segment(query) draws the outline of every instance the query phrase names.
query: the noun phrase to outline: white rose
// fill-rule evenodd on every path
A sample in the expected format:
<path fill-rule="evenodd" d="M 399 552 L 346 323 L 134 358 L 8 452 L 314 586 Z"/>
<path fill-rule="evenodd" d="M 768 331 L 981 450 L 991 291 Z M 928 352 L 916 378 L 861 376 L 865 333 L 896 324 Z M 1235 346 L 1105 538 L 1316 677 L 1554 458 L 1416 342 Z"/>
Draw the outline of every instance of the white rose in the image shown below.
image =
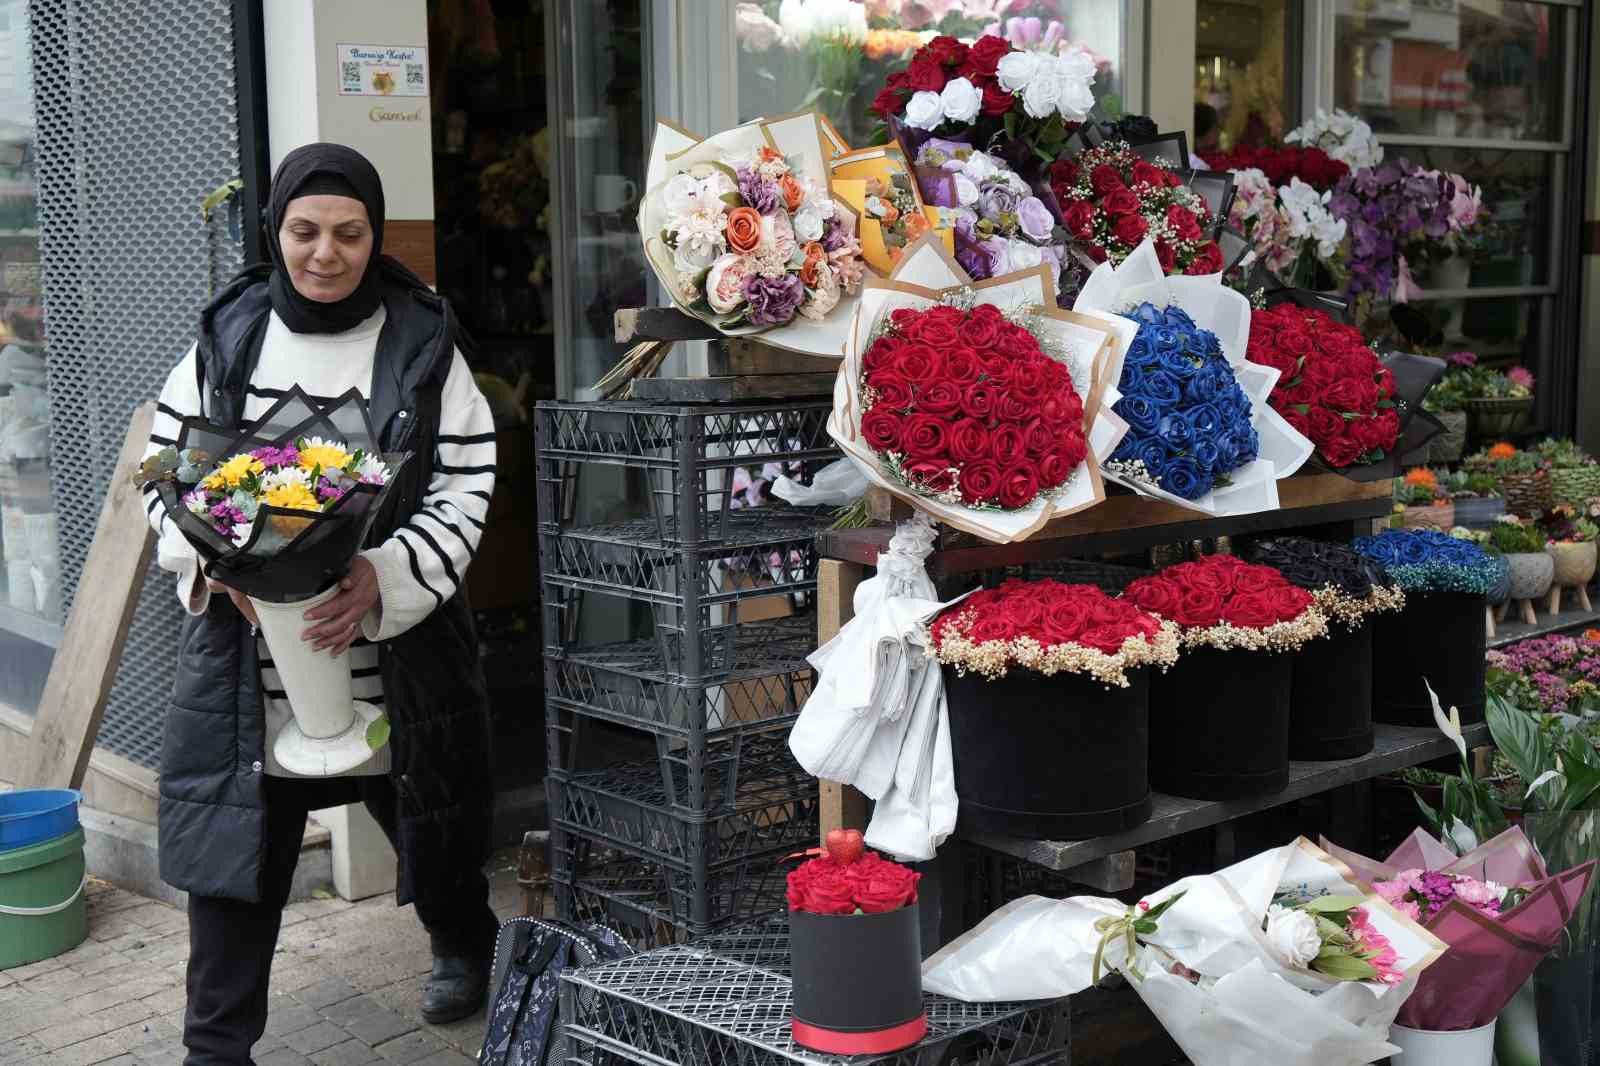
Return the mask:
<path fill-rule="evenodd" d="M 1010 270 L 1016 271 L 1032 269 L 1043 263 L 1043 253 L 1041 249 L 1025 241 L 1013 240 L 1009 242 L 1007 258 Z"/>
<path fill-rule="evenodd" d="M 672 215 L 685 214 L 693 210 L 698 201 L 701 188 L 701 182 L 687 173 L 680 172 L 668 180 L 663 190 L 662 201 L 667 212 Z"/>
<path fill-rule="evenodd" d="M 796 212 L 793 218 L 793 230 L 796 238 L 802 242 L 819 241 L 822 236 L 824 227 L 823 218 L 809 205 Z"/>
<path fill-rule="evenodd" d="M 1054 77 L 1047 76 L 1043 72 L 1030 83 L 1023 90 L 1024 111 L 1031 117 L 1038 119 L 1046 119 L 1056 112 L 1058 99 L 1058 83 Z"/>
<path fill-rule="evenodd" d="M 1056 107 L 1063 118 L 1070 121 L 1083 121 L 1094 106 L 1094 96 L 1091 88 L 1095 74 L 1095 65 L 1093 59 L 1081 49 L 1074 49 L 1056 59 L 1053 73 L 1056 84 L 1057 94 Z"/>
<path fill-rule="evenodd" d="M 1321 950 L 1322 940 L 1315 919 L 1304 911 L 1275 905 L 1270 908 L 1267 921 L 1266 935 L 1272 946 L 1298 966 L 1305 966 L 1317 957 Z"/>
<path fill-rule="evenodd" d="M 1046 58 L 1036 53 L 1025 51 L 1012 51 L 1000 60 L 997 69 L 997 77 L 1001 87 L 1010 92 L 1016 92 L 1024 89 L 1033 82 L 1041 64 Z"/>
<path fill-rule="evenodd" d="M 907 104 L 905 114 L 906 122 L 914 128 L 932 131 L 944 121 L 944 110 L 941 95 L 930 91 L 917 91 Z"/>
<path fill-rule="evenodd" d="M 695 275 L 709 267 L 723 250 L 720 245 L 707 246 L 698 251 L 689 242 L 682 242 L 674 251 L 674 267 L 680 273 L 686 275 Z"/>
<path fill-rule="evenodd" d="M 957 77 L 947 82 L 941 94 L 941 101 L 945 118 L 951 121 L 964 123 L 970 122 L 977 117 L 982 103 L 982 94 L 966 77 Z"/>
<path fill-rule="evenodd" d="M 955 174 L 954 179 L 958 204 L 963 207 L 970 207 L 977 203 L 980 194 L 978 186 L 964 174 Z"/>
<path fill-rule="evenodd" d="M 986 152 L 975 152 L 967 159 L 963 168 L 959 161 L 955 161 L 958 169 L 962 169 L 966 176 L 974 182 L 981 182 L 998 172 L 1000 168 Z"/>

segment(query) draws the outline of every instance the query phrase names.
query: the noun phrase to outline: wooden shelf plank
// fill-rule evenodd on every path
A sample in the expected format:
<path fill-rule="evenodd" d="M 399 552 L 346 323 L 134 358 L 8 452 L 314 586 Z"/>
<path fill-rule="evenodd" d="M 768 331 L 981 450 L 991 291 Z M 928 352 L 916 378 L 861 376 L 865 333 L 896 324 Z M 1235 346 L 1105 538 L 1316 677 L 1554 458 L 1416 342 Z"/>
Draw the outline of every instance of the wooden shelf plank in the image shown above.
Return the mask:
<path fill-rule="evenodd" d="M 35 643 L 54 648 L 59 646 L 63 631 L 63 625 L 32 613 L 21 611 L 0 602 L 0 629 L 22 637 Z M 0 589 L 4 588 L 4 582 L 0 580 Z"/>
<path fill-rule="evenodd" d="M 1326 791 L 1453 754 L 1456 749 L 1437 729 L 1377 724 L 1375 751 L 1359 758 L 1326 762 L 1292 762 L 1291 779 L 1286 790 L 1266 796 L 1218 802 L 1156 794 L 1152 819 L 1131 831 L 1080 841 L 1035 840 L 956 830 L 962 840 L 1057 871 L 1071 870 L 1113 854 L 1228 821 Z M 1475 725 L 1464 730 L 1469 749 L 1489 742 L 1487 725 Z"/>
<path fill-rule="evenodd" d="M 1571 606 L 1552 616 L 1543 610 L 1543 601 L 1538 601 L 1537 624 L 1531 625 L 1515 620 L 1509 613 L 1505 621 L 1496 623 L 1496 636 L 1488 641 L 1488 648 L 1499 648 L 1523 640 L 1550 635 L 1589 626 L 1600 626 L 1600 609 L 1585 611 L 1578 607 L 1573 596 L 1566 594 L 1565 601 Z"/>

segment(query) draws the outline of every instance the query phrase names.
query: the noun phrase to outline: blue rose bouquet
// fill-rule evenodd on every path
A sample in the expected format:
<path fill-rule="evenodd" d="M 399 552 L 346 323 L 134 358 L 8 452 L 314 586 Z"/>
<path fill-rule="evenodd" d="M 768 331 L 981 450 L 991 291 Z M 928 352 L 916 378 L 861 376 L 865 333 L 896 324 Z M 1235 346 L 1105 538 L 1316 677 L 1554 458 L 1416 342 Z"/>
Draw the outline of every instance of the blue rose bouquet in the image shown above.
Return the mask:
<path fill-rule="evenodd" d="M 1407 529 L 1386 531 L 1356 540 L 1353 545 L 1356 551 L 1383 566 L 1393 580 L 1404 590 L 1456 592 L 1475 595 L 1488 593 L 1501 577 L 1505 562 L 1470 541 L 1455 538 L 1435 530 Z"/>
<path fill-rule="evenodd" d="M 1257 459 L 1261 442 L 1252 422 L 1252 402 L 1239 384 L 1215 334 L 1197 326 L 1193 318 L 1180 307 L 1159 308 L 1146 301 L 1127 316 L 1140 326 L 1124 360 L 1119 386 L 1122 397 L 1112 409 L 1129 424 L 1129 431 L 1112 457 L 1113 469 L 1132 480 L 1149 483 L 1186 500 L 1198 500 L 1219 484 L 1227 484 L 1227 474 Z"/>

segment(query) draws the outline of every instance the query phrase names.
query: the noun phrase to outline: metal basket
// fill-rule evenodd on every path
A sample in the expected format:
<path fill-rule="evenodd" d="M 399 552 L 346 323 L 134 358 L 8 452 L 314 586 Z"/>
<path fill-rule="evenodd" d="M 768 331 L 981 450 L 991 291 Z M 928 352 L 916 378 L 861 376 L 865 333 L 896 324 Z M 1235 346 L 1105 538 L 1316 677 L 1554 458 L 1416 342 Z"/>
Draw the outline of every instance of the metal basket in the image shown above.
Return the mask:
<path fill-rule="evenodd" d="M 1532 411 L 1533 397 L 1516 398 L 1479 398 L 1465 401 L 1464 406 L 1468 416 L 1471 436 L 1481 439 L 1502 437 L 1515 433 L 1525 425 Z"/>

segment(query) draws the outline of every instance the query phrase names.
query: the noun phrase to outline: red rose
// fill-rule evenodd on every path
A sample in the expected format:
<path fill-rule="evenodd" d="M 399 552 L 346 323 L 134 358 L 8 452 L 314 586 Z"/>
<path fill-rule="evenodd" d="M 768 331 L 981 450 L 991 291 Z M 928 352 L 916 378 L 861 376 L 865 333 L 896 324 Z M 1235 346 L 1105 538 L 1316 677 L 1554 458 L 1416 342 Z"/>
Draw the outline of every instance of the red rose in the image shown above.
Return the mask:
<path fill-rule="evenodd" d="M 976 351 L 969 347 L 960 347 L 945 353 L 943 368 L 945 379 L 958 385 L 963 385 L 976 381 L 982 372 L 982 363 Z"/>
<path fill-rule="evenodd" d="M 1131 247 L 1136 246 L 1143 240 L 1148 230 L 1147 224 L 1144 218 L 1136 214 L 1126 214 L 1117 219 L 1113 227 L 1113 235 L 1120 242 Z"/>
<path fill-rule="evenodd" d="M 817 858 L 789 875 L 789 901 L 791 909 L 822 915 L 850 915 L 856 911 L 855 886 L 845 867 L 839 865 L 830 858 Z M 807 875 L 795 876 L 809 867 L 813 868 Z"/>
<path fill-rule="evenodd" d="M 959 463 L 967 463 L 987 458 L 990 454 L 990 440 L 989 433 L 980 422 L 971 418 L 962 418 L 953 424 L 949 433 L 949 455 Z"/>
<path fill-rule="evenodd" d="M 1019 423 L 1028 421 L 1036 412 L 1036 400 L 1029 400 L 1016 392 L 1008 390 L 1000 395 L 994 409 L 994 417 L 1002 422 Z"/>
<path fill-rule="evenodd" d="M 1020 429 L 1013 424 L 1005 424 L 993 430 L 990 435 L 991 456 L 1003 467 L 1022 461 L 1026 456 L 1026 446 L 1024 437 Z"/>
<path fill-rule="evenodd" d="M 991 77 L 996 75 L 999 62 L 1011 51 L 1011 46 L 1005 38 L 992 34 L 988 34 L 980 37 L 968 50 L 965 70 Z"/>
<path fill-rule="evenodd" d="M 946 349 L 954 347 L 958 343 L 957 323 L 946 317 L 935 317 L 925 316 L 916 326 L 915 339 L 936 349 Z"/>
<path fill-rule="evenodd" d="M 888 88 L 884 88 L 878 92 L 868 109 L 885 119 L 900 114 L 904 109 L 906 98 L 898 91 Z"/>
<path fill-rule="evenodd" d="M 1121 174 L 1116 167 L 1109 164 L 1100 164 L 1091 171 L 1091 185 L 1095 193 L 1102 197 L 1109 195 L 1112 191 L 1126 189 Z"/>
<path fill-rule="evenodd" d="M 1014 96 L 994 81 L 988 81 L 981 86 L 982 95 L 981 110 L 983 114 L 992 117 L 996 117 L 1004 115 L 1010 111 L 1015 101 Z"/>
<path fill-rule="evenodd" d="M 1319 451 L 1326 462 L 1336 468 L 1343 468 L 1354 464 L 1365 449 L 1357 439 L 1348 435 L 1342 435 L 1325 440 L 1319 440 L 1313 437 Z"/>
<path fill-rule="evenodd" d="M 1232 566 L 1216 561 L 1230 557 L 1222 556 L 1211 556 L 1201 561 L 1179 564 L 1168 569 L 1168 575 L 1185 589 L 1199 589 L 1213 591 L 1221 595 L 1230 594 L 1234 586 L 1234 575 Z"/>
<path fill-rule="evenodd" d="M 1125 597 L 1142 609 L 1164 617 L 1172 618 L 1181 606 L 1182 592 L 1178 585 L 1166 577 L 1155 576 L 1138 579 L 1130 584 L 1124 593 Z"/>
<path fill-rule="evenodd" d="M 1310 425 L 1306 415 L 1293 407 L 1282 408 L 1279 412 L 1295 431 L 1308 439 L 1311 439 Z"/>
<path fill-rule="evenodd" d="M 922 459 L 909 460 L 903 465 L 902 470 L 909 480 L 936 493 L 943 493 L 954 485 L 955 477 L 951 472 L 949 460 L 942 458 L 926 458 Z"/>
<path fill-rule="evenodd" d="M 1104 196 L 1102 206 L 1106 214 L 1114 219 L 1124 215 L 1135 215 L 1139 213 L 1140 205 L 1137 195 L 1124 188 L 1119 188 Z"/>
<path fill-rule="evenodd" d="M 1313 596 L 1305 590 L 1286 582 L 1261 594 L 1271 602 L 1276 612 L 1279 621 L 1289 621 L 1297 618 L 1313 604 Z"/>
<path fill-rule="evenodd" d="M 1064 213 L 1064 227 L 1070 235 L 1080 238 L 1086 238 L 1090 236 L 1096 213 L 1093 203 L 1085 200 L 1073 200 L 1068 203 Z"/>
<path fill-rule="evenodd" d="M 896 337 L 884 336 L 873 343 L 862 358 L 862 370 L 868 374 L 878 369 L 893 366 L 905 343 Z"/>
<path fill-rule="evenodd" d="M 1350 379 L 1357 392 L 1357 403 L 1356 410 L 1367 412 L 1373 411 L 1381 398 L 1377 382 L 1371 377 L 1358 377 Z"/>
<path fill-rule="evenodd" d="M 1307 383 L 1319 389 L 1324 389 L 1332 385 L 1336 381 L 1339 372 L 1336 365 L 1331 358 L 1325 356 L 1320 358 L 1308 357 L 1305 366 L 1305 376 Z M 1294 334 L 1295 339 L 1303 339 L 1305 335 L 1299 334 Z"/>
<path fill-rule="evenodd" d="M 1394 443 L 1392 438 L 1386 440 L 1385 427 L 1376 417 L 1366 417 L 1357 419 L 1349 424 L 1349 431 L 1361 448 L 1363 454 L 1378 449 L 1386 449 Z"/>
<path fill-rule="evenodd" d="M 1014 366 L 1009 388 L 1012 394 L 1020 396 L 1031 403 L 1037 402 L 1045 387 L 1045 374 L 1041 365 L 1035 361 L 1023 359 Z"/>
<path fill-rule="evenodd" d="M 888 75 L 885 80 L 885 86 L 896 91 L 909 92 L 909 74 L 904 68 Z"/>
<path fill-rule="evenodd" d="M 969 416 L 981 422 L 986 422 L 995 409 L 997 398 L 996 387 L 990 383 L 981 381 L 968 385 L 963 389 L 962 402 L 962 410 Z"/>
<path fill-rule="evenodd" d="M 890 314 L 890 323 L 893 329 L 902 335 L 906 335 L 916 324 L 924 313 L 914 308 L 902 307 L 894 309 Z"/>
<path fill-rule="evenodd" d="M 1079 644 L 1101 651 L 1109 655 L 1115 655 L 1120 651 L 1124 642 L 1137 634 L 1132 627 L 1124 623 L 1114 623 L 1094 627 L 1085 631 L 1078 639 Z"/>
<path fill-rule="evenodd" d="M 901 451 L 900 443 L 903 427 L 902 418 L 878 404 L 864 414 L 861 424 L 862 435 L 873 449 L 879 452 Z"/>
<path fill-rule="evenodd" d="M 905 411 L 912 406 L 912 390 L 910 385 L 897 370 L 878 371 L 868 377 L 868 384 L 878 394 L 874 406 L 896 411 Z"/>
<path fill-rule="evenodd" d="M 1270 567 L 1263 565 L 1250 565 L 1237 568 L 1234 578 L 1234 588 L 1236 593 L 1256 593 L 1283 584 L 1285 580 L 1281 573 Z"/>
<path fill-rule="evenodd" d="M 1219 273 L 1224 267 L 1221 250 L 1217 243 L 1213 241 L 1207 243 L 1200 251 L 1185 270 L 1185 275 L 1198 276 Z"/>
<path fill-rule="evenodd" d="M 969 636 L 972 641 L 979 644 L 995 641 L 1010 641 L 1015 635 L 1015 628 L 1009 619 L 997 613 L 988 613 L 981 616 L 973 623 Z"/>
<path fill-rule="evenodd" d="M 1043 489 L 1053 489 L 1064 483 L 1072 474 L 1077 464 L 1070 464 L 1060 451 L 1048 450 L 1038 458 L 1039 483 Z"/>
<path fill-rule="evenodd" d="M 1399 433 L 1399 417 L 1396 411 L 1388 408 L 1379 412 L 1374 421 L 1380 428 L 1383 435 L 1382 440 L 1385 442 L 1381 445 L 1386 449 L 1391 447 L 1396 443 Z"/>
<path fill-rule="evenodd" d="M 962 344 L 981 351 L 990 347 L 994 344 L 1005 324 L 1003 319 L 998 315 L 978 315 L 974 314 L 966 319 L 957 330 Z"/>
<path fill-rule="evenodd" d="M 884 913 L 905 907 L 917 899 L 918 883 L 921 875 L 895 863 L 881 862 L 872 866 L 869 874 L 856 880 L 854 896 L 857 905 L 864 914 Z"/>
<path fill-rule="evenodd" d="M 999 609 L 1018 631 L 1022 632 L 1038 626 L 1044 618 L 1044 607 L 1041 601 L 1034 597 L 1024 594 L 1014 594 L 1006 596 Z M 1021 591 L 1016 585 L 1009 590 L 1014 593 Z M 1006 585 L 1012 585 L 1009 580 Z M 1001 591 L 1007 591 L 1004 586 Z"/>
<path fill-rule="evenodd" d="M 968 58 L 969 48 L 954 37 L 942 35 L 934 38 L 919 52 L 917 58 L 927 54 L 943 66 L 958 66 Z"/>
<path fill-rule="evenodd" d="M 961 389 L 955 382 L 946 379 L 936 381 L 923 387 L 918 394 L 916 400 L 916 410 L 920 413 L 943 416 L 954 415 L 961 407 Z"/>
<path fill-rule="evenodd" d="M 1324 407 L 1314 405 L 1307 414 L 1311 431 L 1310 439 L 1320 447 L 1333 441 L 1344 433 L 1344 420 L 1336 413 Z"/>
<path fill-rule="evenodd" d="M 1020 327 L 1008 327 L 1001 330 L 994 344 L 995 350 L 1013 360 L 1011 380 L 1016 381 L 1019 368 L 1016 363 L 1027 359 L 1040 353 L 1038 342 L 1028 331 Z"/>
<path fill-rule="evenodd" d="M 1078 165 L 1070 160 L 1060 159 L 1051 165 L 1049 173 L 1050 181 L 1053 185 L 1069 186 L 1077 182 L 1080 175 L 1080 169 Z"/>
<path fill-rule="evenodd" d="M 1276 340 L 1278 348 L 1298 358 L 1307 355 L 1311 348 L 1311 342 L 1309 336 L 1303 332 L 1286 328 L 1278 333 Z"/>
<path fill-rule="evenodd" d="M 911 460 L 942 459 L 946 455 L 948 433 L 945 420 L 932 415 L 920 414 L 908 418 L 902 427 L 901 438 L 902 448 Z"/>
<path fill-rule="evenodd" d="M 1176 252 L 1172 245 L 1165 241 L 1156 241 L 1155 250 L 1159 262 L 1164 272 L 1171 273 L 1176 261 Z"/>
<path fill-rule="evenodd" d="M 1039 494 L 1039 484 L 1037 474 L 1030 466 L 1018 466 L 1010 469 L 1003 476 L 1000 493 L 1001 506 L 1014 509 L 1026 506 Z"/>
<path fill-rule="evenodd" d="M 1002 479 L 999 466 L 991 460 L 985 459 L 967 463 L 962 466 L 959 478 L 959 485 L 963 501 L 971 505 L 991 500 L 998 496 Z"/>
<path fill-rule="evenodd" d="M 1331 383 L 1323 392 L 1323 403 L 1341 413 L 1361 413 L 1361 395 L 1359 385 L 1348 378 Z"/>
<path fill-rule="evenodd" d="M 1183 180 L 1176 172 L 1170 171 L 1165 171 L 1165 182 L 1168 187 L 1173 188 L 1177 188 L 1183 186 Z"/>
<path fill-rule="evenodd" d="M 1051 450 L 1054 444 L 1055 432 L 1053 427 L 1047 424 L 1041 419 L 1035 419 L 1023 426 L 1023 433 L 1027 451 L 1030 456 L 1038 457 Z"/>
<path fill-rule="evenodd" d="M 1003 354 L 996 351 L 991 351 L 983 356 L 983 374 L 987 380 L 997 386 L 1003 386 L 1009 382 L 1011 374 L 1011 360 Z"/>
<path fill-rule="evenodd" d="M 1145 184 L 1158 188 L 1165 187 L 1165 174 L 1161 167 L 1144 160 L 1140 160 L 1134 163 L 1132 170 L 1132 183 L 1136 185 Z"/>
<path fill-rule="evenodd" d="M 941 374 L 942 360 L 938 352 L 928 345 L 922 344 L 912 344 L 903 349 L 896 363 L 896 368 L 912 385 L 922 385 L 937 379 Z"/>
<path fill-rule="evenodd" d="M 949 78 L 943 66 L 924 49 L 913 58 L 907 69 L 907 86 L 913 91 L 922 91 L 941 92 Z"/>
<path fill-rule="evenodd" d="M 1302 376 L 1297 384 L 1293 385 L 1283 392 L 1282 399 L 1291 405 L 1303 405 L 1308 407 L 1316 403 L 1318 398 L 1317 387 Z"/>
<path fill-rule="evenodd" d="M 1087 440 L 1081 429 L 1074 427 L 1062 431 L 1057 435 L 1056 448 L 1062 459 L 1070 469 L 1075 469 L 1087 456 Z"/>
<path fill-rule="evenodd" d="M 1203 628 L 1215 625 L 1221 620 L 1221 612 L 1223 604 L 1223 594 L 1207 588 L 1191 587 L 1182 591 L 1180 601 L 1172 616 L 1173 620 L 1186 627 Z"/>
<path fill-rule="evenodd" d="M 1261 629 L 1279 621 L 1278 613 L 1268 595 L 1261 592 L 1252 592 L 1233 596 L 1222 612 L 1222 619 L 1238 627 Z"/>
<path fill-rule="evenodd" d="M 1201 229 L 1194 213 L 1180 205 L 1174 204 L 1167 207 L 1166 220 L 1168 227 L 1178 239 L 1186 241 L 1198 240 L 1201 235 Z"/>

